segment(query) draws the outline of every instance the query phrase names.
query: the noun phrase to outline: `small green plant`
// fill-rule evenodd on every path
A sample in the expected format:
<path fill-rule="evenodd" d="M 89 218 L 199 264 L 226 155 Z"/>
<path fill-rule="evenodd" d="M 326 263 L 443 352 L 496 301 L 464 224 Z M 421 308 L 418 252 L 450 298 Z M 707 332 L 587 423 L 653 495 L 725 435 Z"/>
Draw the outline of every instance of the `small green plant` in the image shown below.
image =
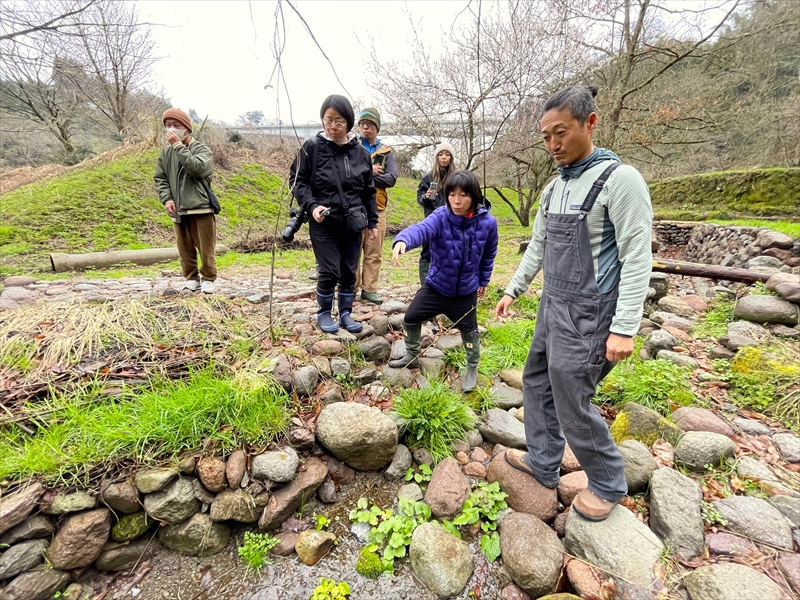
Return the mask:
<path fill-rule="evenodd" d="M 449 533 L 460 539 L 463 537 L 460 530 L 457 525 L 456 525 L 450 520 L 442 520 L 441 523 L 442 527 Z"/>
<path fill-rule="evenodd" d="M 248 569 L 258 573 L 269 562 L 267 558 L 269 551 L 279 543 L 279 540 L 269 535 L 247 531 L 244 534 L 244 542 L 238 549 L 238 554 L 247 565 Z"/>
<path fill-rule="evenodd" d="M 722 526 L 727 526 L 728 522 L 716 508 L 710 503 L 702 500 L 701 505 L 701 514 L 704 521 L 710 525 L 718 524 Z"/>
<path fill-rule="evenodd" d="M 697 338 L 715 339 L 727 334 L 727 325 L 735 320 L 733 314 L 735 305 L 734 301 L 728 299 L 723 295 L 718 295 L 714 302 L 692 329 L 693 336 Z"/>
<path fill-rule="evenodd" d="M 429 450 L 435 461 L 440 461 L 451 454 L 450 445 L 455 439 L 461 438 L 473 425 L 473 418 L 460 395 L 450 389 L 444 381 L 435 380 L 426 388 L 415 390 L 406 388 L 394 401 L 394 411 L 403 421 L 403 432 L 407 435 L 411 446 L 421 446 Z"/>
<path fill-rule="evenodd" d="M 498 482 L 490 483 L 481 482 L 477 485 L 463 505 L 461 514 L 452 521 L 454 525 L 476 524 L 480 520 L 483 533 L 481 540 L 481 550 L 490 562 L 494 561 L 500 555 L 499 536 L 496 531 L 497 525 L 496 521 L 500 511 L 508 507 L 506 501 L 507 494 L 501 491 Z"/>
<path fill-rule="evenodd" d="M 373 503 L 370 508 L 367 497 L 360 497 L 357 502 L 357 508 L 350 511 L 349 518 L 352 523 L 367 523 L 374 527 L 377 525 L 387 512 L 390 514 L 390 511 L 385 511 Z"/>
<path fill-rule="evenodd" d="M 688 380 L 688 369 L 679 367 L 673 363 L 665 360 L 654 360 L 642 361 L 637 358 L 631 358 L 621 362 L 598 387 L 597 400 L 621 405 L 631 401 L 646 406 L 665 415 L 670 414 L 673 404 L 687 406 L 696 401 Z"/>
<path fill-rule="evenodd" d="M 401 498 L 399 504 L 399 511 L 393 514 L 389 511 L 384 512 L 384 518 L 377 527 L 372 528 L 369 538 L 371 544 L 366 547 L 375 552 L 383 547 L 382 562 L 386 571 L 394 571 L 394 558 L 405 557 L 414 530 L 420 524 L 430 519 L 431 514 L 430 507 L 423 502 L 416 502 L 408 498 Z"/>
<path fill-rule="evenodd" d="M 330 522 L 330 521 L 326 516 L 319 514 L 314 514 L 315 526 L 315 530 L 320 531 L 327 528 Z"/>
<path fill-rule="evenodd" d="M 376 579 L 383 573 L 385 569 L 380 557 L 375 550 L 371 550 L 366 547 L 361 550 L 355 567 L 356 571 L 363 576 L 372 579 Z"/>
<path fill-rule="evenodd" d="M 497 404 L 490 386 L 477 387 L 473 392 L 467 395 L 467 400 L 472 408 L 482 414 L 485 414 L 489 409 L 497 408 Z"/>
<path fill-rule="evenodd" d="M 430 482 L 432 471 L 430 466 L 426 464 L 421 464 L 416 472 L 413 467 L 409 467 L 405 475 L 405 481 L 410 481 L 413 479 L 417 484 Z"/>
<path fill-rule="evenodd" d="M 350 585 L 346 582 L 337 582 L 331 579 L 322 578 L 319 585 L 315 588 L 309 600 L 345 600 L 349 598 L 350 594 Z"/>

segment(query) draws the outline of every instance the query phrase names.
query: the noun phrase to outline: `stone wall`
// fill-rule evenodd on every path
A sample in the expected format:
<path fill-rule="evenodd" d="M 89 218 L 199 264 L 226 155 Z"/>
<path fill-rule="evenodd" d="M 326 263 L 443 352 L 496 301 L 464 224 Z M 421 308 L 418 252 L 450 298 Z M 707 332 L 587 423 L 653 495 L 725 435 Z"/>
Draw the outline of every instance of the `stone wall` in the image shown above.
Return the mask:
<path fill-rule="evenodd" d="M 705 223 L 674 221 L 656 221 L 654 225 L 654 237 L 661 244 L 681 247 L 685 249 L 685 259 L 692 262 L 732 267 L 765 268 L 784 270 L 800 266 L 800 245 L 788 235 L 766 228 L 727 226 Z"/>

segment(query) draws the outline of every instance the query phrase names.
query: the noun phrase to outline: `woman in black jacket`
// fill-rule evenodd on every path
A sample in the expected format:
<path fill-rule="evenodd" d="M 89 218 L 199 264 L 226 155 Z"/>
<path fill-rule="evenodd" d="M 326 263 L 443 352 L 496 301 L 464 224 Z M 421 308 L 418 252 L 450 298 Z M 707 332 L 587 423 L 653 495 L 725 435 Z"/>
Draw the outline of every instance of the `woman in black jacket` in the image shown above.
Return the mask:
<path fill-rule="evenodd" d="M 352 333 L 361 331 L 362 325 L 351 318 L 357 268 L 363 229 L 368 228 L 370 239 L 377 237 L 378 217 L 370 156 L 351 131 L 354 124 L 354 111 L 348 99 L 339 95 L 331 95 L 323 102 L 320 112 L 324 130 L 313 139 L 306 141 L 291 166 L 290 179 L 293 194 L 301 208 L 309 217 L 309 231 L 319 271 L 317 286 L 318 313 L 317 321 L 321 329 L 328 333 L 336 333 L 340 325 Z M 337 283 L 339 288 L 339 324 L 332 317 L 333 299 Z"/>
<path fill-rule="evenodd" d="M 454 157 L 454 147 L 448 143 L 441 143 L 436 148 L 434 154 L 434 162 L 432 170 L 424 175 L 418 187 L 417 194 L 417 201 L 423 208 L 425 217 L 429 216 L 435 209 L 446 205 L 446 199 L 444 195 L 444 186 L 449 176 L 456 171 Z M 422 247 L 419 263 L 419 273 L 420 285 L 424 285 L 430 266 L 431 258 L 429 244 L 425 243 Z"/>

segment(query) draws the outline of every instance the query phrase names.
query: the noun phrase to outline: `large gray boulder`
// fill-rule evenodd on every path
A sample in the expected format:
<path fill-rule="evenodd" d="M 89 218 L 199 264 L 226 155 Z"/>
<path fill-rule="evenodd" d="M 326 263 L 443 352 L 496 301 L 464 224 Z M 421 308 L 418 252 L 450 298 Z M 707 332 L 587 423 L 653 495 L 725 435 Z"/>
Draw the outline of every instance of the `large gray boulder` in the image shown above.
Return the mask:
<path fill-rule="evenodd" d="M 714 507 L 728 523 L 727 528 L 746 537 L 758 542 L 763 542 L 792 551 L 793 543 L 790 523 L 780 511 L 768 502 L 760 498 L 744 496 L 732 496 L 713 502 Z"/>
<path fill-rule="evenodd" d="M 259 520 L 259 529 L 264 530 L 272 530 L 293 514 L 296 509 L 307 499 L 314 495 L 328 475 L 328 469 L 318 457 L 312 457 L 305 461 L 305 470 L 301 471 L 293 481 L 275 492 L 269 499 Z"/>
<path fill-rule="evenodd" d="M 409 550 L 410 562 L 415 575 L 423 584 L 436 594 L 443 597 L 455 596 L 461 592 L 471 577 L 474 567 L 474 557 L 467 544 L 446 531 L 439 524 L 428 522 L 420 525 L 414 530 Z"/>
<path fill-rule="evenodd" d="M 42 503 L 41 512 L 50 515 L 60 515 L 92 509 L 97 506 L 97 498 L 83 491 L 78 491 L 70 494 L 56 494 L 48 504 Z"/>
<path fill-rule="evenodd" d="M 227 545 L 230 535 L 230 529 L 221 523 L 212 521 L 208 514 L 196 513 L 188 520 L 176 525 L 168 525 L 159 529 L 159 541 L 169 549 L 184 555 L 193 556 L 207 556 L 217 553 Z"/>
<path fill-rule="evenodd" d="M 718 563 L 698 568 L 688 573 L 683 580 L 692 600 L 737 600 L 741 599 L 778 600 L 790 600 L 790 596 L 784 590 L 768 577 L 760 572 L 742 565 L 733 563 Z"/>
<path fill-rule="evenodd" d="M 731 426 L 711 411 L 707 409 L 695 407 L 680 407 L 672 413 L 672 417 L 676 424 L 684 431 L 704 431 L 717 433 L 728 437 L 733 436 L 735 432 Z"/>
<path fill-rule="evenodd" d="M 522 392 L 519 390 L 503 383 L 499 383 L 492 386 L 490 390 L 493 398 L 498 408 L 502 409 L 517 408 L 523 406 L 523 399 Z"/>
<path fill-rule="evenodd" d="M 176 469 L 150 469 L 148 470 L 142 470 L 137 472 L 135 478 L 135 486 L 141 493 L 148 494 L 161 491 L 180 474 Z"/>
<path fill-rule="evenodd" d="M 737 302 L 734 311 L 734 317 L 757 323 L 779 323 L 792 326 L 797 325 L 800 320 L 800 307 L 796 304 L 775 296 L 767 295 L 750 295 L 742 298 Z"/>
<path fill-rule="evenodd" d="M 708 432 L 698 432 L 693 431 L 685 433 L 675 448 L 674 455 L 676 464 L 697 472 L 701 472 L 711 468 L 716 468 L 727 458 L 735 458 L 735 446 L 732 440 L 725 436 L 718 433 Z"/>
<path fill-rule="evenodd" d="M 490 409 L 478 423 L 478 429 L 484 438 L 490 442 L 503 445 L 509 447 L 521 449 L 526 449 L 526 445 L 524 425 L 518 420 L 502 409 Z"/>
<path fill-rule="evenodd" d="M 364 471 L 384 469 L 393 460 L 398 441 L 398 426 L 377 408 L 357 403 L 335 403 L 327 406 L 321 411 L 317 420 L 317 439 L 340 460 L 353 468 Z"/>
<path fill-rule="evenodd" d="M 195 491 L 192 478 L 180 477 L 163 490 L 152 494 L 147 494 L 144 499 L 144 507 L 147 513 L 154 519 L 171 524 L 179 523 L 188 519 L 194 514 L 200 510 L 200 503 L 195 496 Z"/>
<path fill-rule="evenodd" d="M 289 446 L 280 450 L 274 451 L 270 451 L 254 456 L 252 463 L 252 476 L 256 479 L 266 479 L 278 483 L 285 483 L 294 479 L 296 470 L 299 464 L 299 458 L 295 450 Z"/>
<path fill-rule="evenodd" d="M 523 513 L 514 513 L 507 516 L 503 521 L 500 528 L 500 544 L 504 566 L 516 585 L 536 599 L 553 591 L 558 581 L 563 563 L 563 546 L 555 532 L 542 521 L 531 515 Z"/>
<path fill-rule="evenodd" d="M 757 256 L 751 259 L 747 263 L 746 268 L 760 271 L 769 272 L 773 269 L 777 271 L 781 269 L 784 265 L 783 261 L 774 257 L 762 255 L 763 256 Z"/>
<path fill-rule="evenodd" d="M 769 333 L 763 326 L 747 321 L 733 321 L 727 325 L 727 334 L 749 338 L 756 340 L 764 340 L 768 338 Z"/>
<path fill-rule="evenodd" d="M 111 528 L 111 513 L 107 507 L 68 516 L 54 538 L 46 553 L 46 557 L 52 566 L 57 569 L 71 569 L 88 566 L 99 556 L 103 546 L 108 539 Z"/>
<path fill-rule="evenodd" d="M 655 534 L 635 517 L 630 510 L 617 505 L 606 520 L 599 522 L 591 522 L 570 511 L 566 524 L 565 545 L 567 552 L 604 570 L 615 574 L 633 584 L 648 588 L 653 584 L 655 568 L 663 553 L 665 547 Z"/>
<path fill-rule="evenodd" d="M 690 560 L 701 554 L 704 548 L 704 527 L 701 512 L 702 491 L 697 483 L 675 470 L 668 468 L 661 468 L 653 473 L 650 484 L 650 527 L 662 540 L 666 545 Z"/>
<path fill-rule="evenodd" d="M 651 475 L 658 467 L 657 462 L 646 445 L 636 440 L 630 439 L 624 441 L 619 444 L 619 449 L 623 458 L 624 474 L 628 489 L 628 494 L 635 494 L 646 489 L 649 483 Z"/>

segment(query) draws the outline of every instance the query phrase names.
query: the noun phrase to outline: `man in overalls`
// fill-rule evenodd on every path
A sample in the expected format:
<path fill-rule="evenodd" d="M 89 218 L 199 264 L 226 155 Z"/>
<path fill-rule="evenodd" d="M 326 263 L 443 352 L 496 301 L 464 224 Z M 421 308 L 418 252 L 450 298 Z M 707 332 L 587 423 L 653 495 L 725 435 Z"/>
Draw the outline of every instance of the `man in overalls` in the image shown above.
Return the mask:
<path fill-rule="evenodd" d="M 523 375 L 524 417 L 527 451 L 507 450 L 504 459 L 555 493 L 566 439 L 588 478 L 588 487 L 573 500 L 572 509 L 587 520 L 603 521 L 627 491 L 621 454 L 600 414 L 590 403 L 597 385 L 619 361 L 631 355 L 650 279 L 652 210 L 647 185 L 635 167 L 622 165 L 614 152 L 594 147 L 592 138 L 598 122 L 594 100 L 596 90 L 578 85 L 560 91 L 546 102 L 540 124 L 547 149 L 558 165 L 560 175 L 544 189 L 533 229 L 532 238 L 517 271 L 496 308 L 496 316 L 507 317 L 513 300 L 525 292 L 540 269 L 544 269 L 544 283 L 534 335 Z"/>

